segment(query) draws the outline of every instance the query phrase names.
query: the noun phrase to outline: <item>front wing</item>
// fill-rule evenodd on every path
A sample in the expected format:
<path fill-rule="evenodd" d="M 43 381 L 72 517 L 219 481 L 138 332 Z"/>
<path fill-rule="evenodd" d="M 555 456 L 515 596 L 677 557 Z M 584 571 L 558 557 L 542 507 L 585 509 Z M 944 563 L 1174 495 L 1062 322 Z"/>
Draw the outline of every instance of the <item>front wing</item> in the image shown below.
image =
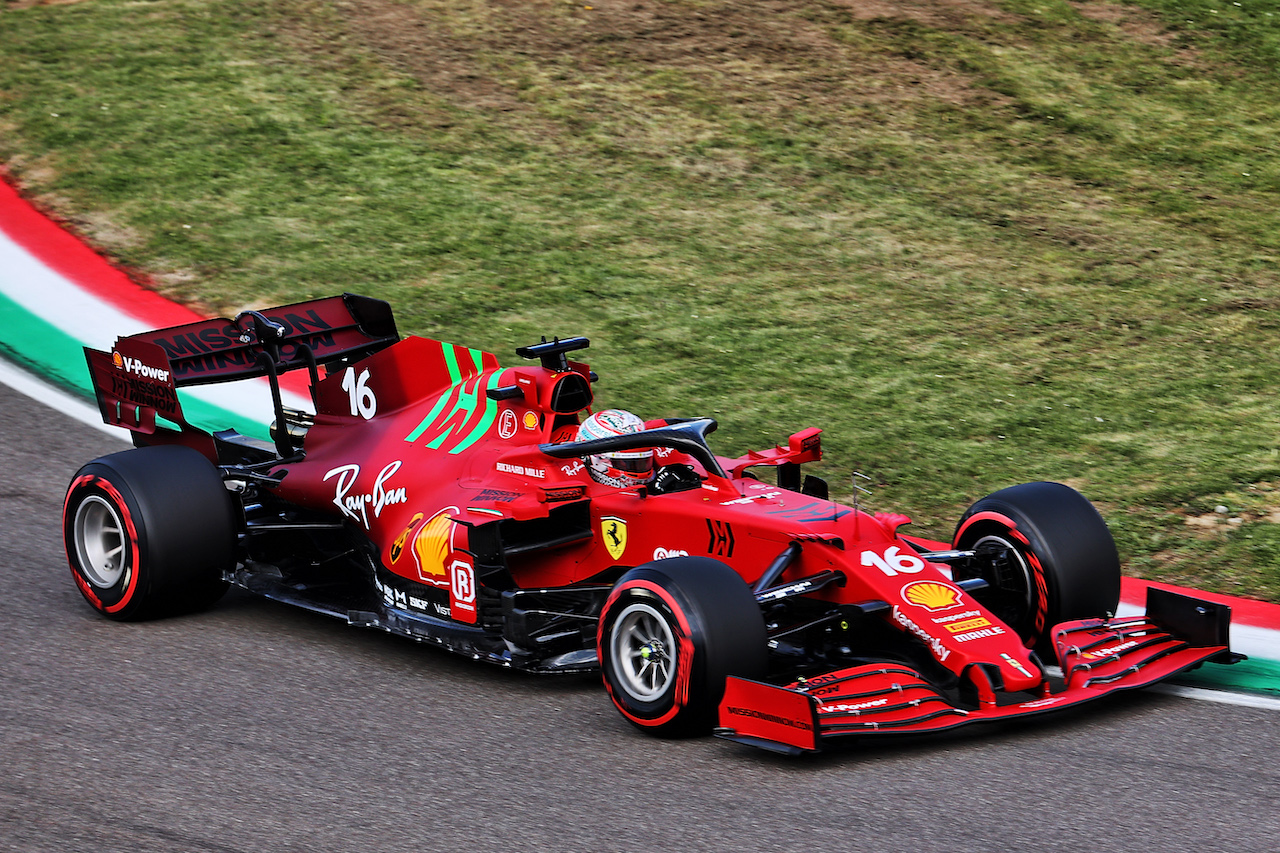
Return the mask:
<path fill-rule="evenodd" d="M 789 754 L 818 750 L 835 740 L 873 735 L 937 732 L 972 723 L 1006 720 L 1069 708 L 1123 690 L 1145 687 L 1209 661 L 1233 663 L 1244 658 L 1229 650 L 1230 607 L 1152 588 L 1144 616 L 1115 619 L 1091 619 L 1062 623 L 1053 630 L 1053 641 L 1062 675 L 1045 679 L 1040 696 L 1003 697 L 981 688 L 972 707 L 962 707 L 908 666 L 887 663 L 855 666 L 783 686 L 729 677 L 719 711 L 718 737 Z"/>

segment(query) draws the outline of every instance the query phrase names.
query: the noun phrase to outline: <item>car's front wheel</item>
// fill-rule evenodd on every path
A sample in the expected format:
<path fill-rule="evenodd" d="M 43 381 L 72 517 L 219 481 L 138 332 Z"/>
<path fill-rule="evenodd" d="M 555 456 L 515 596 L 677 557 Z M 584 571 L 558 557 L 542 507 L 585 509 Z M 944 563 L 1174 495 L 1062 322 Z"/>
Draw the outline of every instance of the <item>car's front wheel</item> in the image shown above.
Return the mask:
<path fill-rule="evenodd" d="M 203 608 L 215 602 L 227 589 L 222 570 L 234 567 L 236 532 L 232 500 L 213 464 L 195 450 L 179 446 L 158 446 L 129 450 L 96 459 L 81 468 L 72 479 L 64 504 L 63 519 L 64 542 L 72 574 L 84 598 L 103 615 L 121 621 L 133 621 Z"/>
<path fill-rule="evenodd" d="M 1121 571 L 1115 543 L 1103 519 L 1085 496 L 1065 485 L 1051 482 L 1033 482 L 1006 488 L 977 501 L 960 519 L 953 541 L 954 548 L 979 552 L 973 568 L 956 570 L 955 578 L 982 577 L 989 585 L 974 596 L 995 615 L 1019 633 L 1027 647 L 1043 647 L 1051 628 L 1062 621 L 1102 616 L 1115 612 L 1119 600 Z"/>
<path fill-rule="evenodd" d="M 645 564 L 628 571 L 615 586 L 604 607 L 598 630 L 597 646 L 604 684 L 613 702 L 626 719 L 648 733 L 665 736 L 704 734 L 713 727 L 727 676 L 762 678 L 766 667 L 767 641 L 762 613 L 747 583 L 727 565 L 705 557 L 682 557 Z"/>

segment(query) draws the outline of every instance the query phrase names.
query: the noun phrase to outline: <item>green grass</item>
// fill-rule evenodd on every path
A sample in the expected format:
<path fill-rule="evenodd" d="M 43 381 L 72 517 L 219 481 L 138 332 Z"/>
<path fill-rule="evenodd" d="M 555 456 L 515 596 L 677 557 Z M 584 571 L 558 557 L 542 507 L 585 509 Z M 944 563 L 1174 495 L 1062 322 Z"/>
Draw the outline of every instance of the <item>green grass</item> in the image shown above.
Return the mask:
<path fill-rule="evenodd" d="M 1280 7 L 1273 2 L 992 2 L 855 5 L 829 0 L 761 4 L 715 0 L 507 0 L 383 0 L 359 4 L 313 0 L 92 0 L 53 7 L 11 3 L 0 14 L 0 158 L 23 184 L 121 262 L 148 273 L 169 296 L 222 312 L 351 290 L 390 299 L 402 330 L 485 348 L 503 357 L 542 334 L 587 334 L 601 402 L 653 414 L 709 414 L 721 420 L 717 448 L 735 454 L 813 424 L 826 428 L 824 473 L 842 495 L 855 468 L 875 479 L 873 504 L 915 516 L 916 532 L 944 538 L 967 503 L 1010 482 L 1048 478 L 1072 483 L 1097 503 L 1115 532 L 1129 573 L 1280 601 L 1280 535 L 1270 517 L 1280 505 L 1280 315 L 1280 109 L 1273 93 L 1280 60 Z"/>

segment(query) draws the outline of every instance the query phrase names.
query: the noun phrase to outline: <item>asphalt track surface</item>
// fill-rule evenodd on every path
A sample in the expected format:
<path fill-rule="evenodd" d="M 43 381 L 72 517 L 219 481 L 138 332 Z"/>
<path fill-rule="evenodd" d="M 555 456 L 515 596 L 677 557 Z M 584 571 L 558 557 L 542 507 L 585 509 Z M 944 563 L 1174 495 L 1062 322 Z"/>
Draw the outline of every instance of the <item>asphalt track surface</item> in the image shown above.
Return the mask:
<path fill-rule="evenodd" d="M 660 741 L 640 736 L 616 714 L 592 679 L 524 676 L 233 592 L 207 614 L 127 626 L 101 619 L 83 602 L 70 580 L 60 542 L 59 515 L 64 486 L 81 462 L 125 445 L 0 385 L 0 506 L 5 530 L 0 603 L 0 849 L 20 851 L 420 851 L 424 850 L 579 851 L 994 851 L 1280 851 L 1280 713 L 1142 692 L 1063 716 L 924 739 L 885 741 L 831 754 L 791 760 L 714 740 Z"/>

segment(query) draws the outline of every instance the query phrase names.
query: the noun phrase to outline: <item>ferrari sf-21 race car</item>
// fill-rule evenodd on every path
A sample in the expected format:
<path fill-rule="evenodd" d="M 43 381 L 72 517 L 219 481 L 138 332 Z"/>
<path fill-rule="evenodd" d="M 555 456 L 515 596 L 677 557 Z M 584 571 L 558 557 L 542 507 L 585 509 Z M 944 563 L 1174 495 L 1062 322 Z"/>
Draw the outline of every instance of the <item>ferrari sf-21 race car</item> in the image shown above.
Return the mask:
<path fill-rule="evenodd" d="M 491 354 L 419 337 L 401 338 L 386 302 L 349 294 L 120 338 L 111 352 L 85 350 L 104 420 L 131 430 L 136 447 L 88 462 L 70 482 L 63 511 L 65 545 L 74 580 L 89 603 L 108 618 L 136 620 L 207 608 L 231 586 L 519 670 L 542 672 L 598 671 L 620 714 L 643 731 L 663 735 L 704 733 L 783 752 L 817 751 L 841 739 L 892 733 L 918 733 L 1059 710 L 1124 689 L 1146 686 L 1207 661 L 1230 663 L 1228 607 L 1153 589 L 1143 617 L 1115 618 L 1121 573 L 1113 539 L 1094 506 L 1068 486 L 1040 481 L 1006 488 L 977 501 L 960 519 L 951 543 L 932 542 L 903 533 L 908 517 L 832 502 L 825 482 L 801 470 L 821 457 L 820 429 L 803 429 L 782 444 L 735 458 L 719 457 L 707 442 L 717 423 L 706 417 L 626 423 L 620 412 L 592 412 L 594 372 L 568 356 L 589 346 L 586 338 L 548 339 L 515 351 L 527 362 L 506 368 Z M 251 377 L 268 378 L 276 411 L 268 442 L 228 430 L 209 433 L 185 420 L 177 388 Z M 284 407 L 278 375 L 307 369 L 314 413 Z"/>

